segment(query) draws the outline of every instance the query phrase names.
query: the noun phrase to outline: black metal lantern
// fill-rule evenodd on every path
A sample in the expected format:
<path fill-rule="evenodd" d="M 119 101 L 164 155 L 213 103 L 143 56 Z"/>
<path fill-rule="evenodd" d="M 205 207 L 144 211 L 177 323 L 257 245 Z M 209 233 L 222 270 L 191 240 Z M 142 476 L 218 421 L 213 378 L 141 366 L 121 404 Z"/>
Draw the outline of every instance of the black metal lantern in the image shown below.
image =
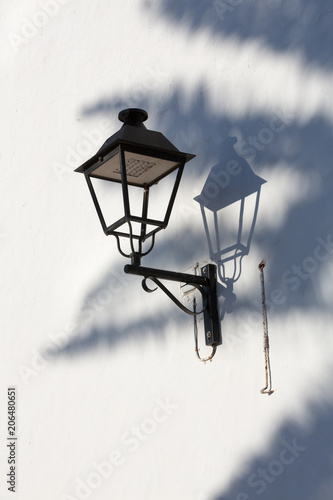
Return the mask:
<path fill-rule="evenodd" d="M 105 235 L 114 235 L 117 240 L 118 250 L 123 256 L 131 258 L 131 265 L 125 265 L 124 272 L 144 277 L 142 284 L 145 291 L 152 292 L 156 289 L 150 289 L 147 285 L 147 280 L 153 281 L 179 307 L 185 312 L 195 317 L 203 312 L 206 344 L 212 347 L 212 354 L 206 360 L 201 358 L 196 347 L 198 357 L 204 361 L 213 357 L 221 340 L 217 303 L 216 265 L 209 264 L 202 267 L 200 276 L 150 268 L 140 266 L 141 258 L 152 250 L 157 232 L 167 227 L 185 164 L 196 155 L 180 152 L 163 134 L 146 129 L 143 123 L 148 117 L 147 111 L 139 109 L 127 109 L 120 112 L 117 118 L 124 123 L 121 129 L 109 138 L 95 155 L 75 170 L 84 174 Z M 165 286 L 160 280 L 173 281 L 190 284 L 201 293 L 203 305 L 201 311 L 197 312 L 195 304 L 193 311 L 184 306 Z M 115 183 L 119 186 L 120 201 L 114 201 L 111 211 L 112 215 L 121 208 L 121 214 L 114 223 L 107 224 L 94 184 L 97 180 L 104 184 Z M 154 211 L 150 209 L 151 193 L 160 182 L 170 178 L 173 174 L 173 182 L 169 183 L 170 196 L 163 210 L 156 216 Z M 125 238 L 129 243 L 129 250 L 127 254 L 121 247 L 121 238 Z M 113 189 L 107 196 L 111 201 L 116 200 L 116 195 Z M 157 196 L 157 209 L 161 209 L 162 197 Z"/>
<path fill-rule="evenodd" d="M 192 159 L 195 155 L 180 152 L 163 134 L 147 129 L 143 123 L 148 117 L 147 111 L 139 109 L 127 109 L 120 112 L 117 118 L 124 123 L 121 129 L 109 138 L 95 155 L 75 170 L 84 174 L 105 235 L 114 235 L 117 239 L 118 248 L 122 255 L 132 258 L 132 262 L 139 264 L 141 257 L 152 250 L 157 232 L 167 227 L 183 171 L 185 163 Z M 93 184 L 94 179 L 117 183 L 121 186 L 122 202 L 117 202 L 117 208 L 122 204 L 122 214 L 115 222 L 108 224 L 104 215 Z M 172 172 L 176 173 L 168 202 L 163 213 L 159 218 L 152 217 L 149 212 L 149 198 L 151 189 Z M 130 243 L 129 253 L 125 253 L 121 248 L 119 237 L 128 238 Z M 150 239 L 150 243 L 143 251 L 143 243 Z M 116 199 L 115 194 L 110 194 Z"/>

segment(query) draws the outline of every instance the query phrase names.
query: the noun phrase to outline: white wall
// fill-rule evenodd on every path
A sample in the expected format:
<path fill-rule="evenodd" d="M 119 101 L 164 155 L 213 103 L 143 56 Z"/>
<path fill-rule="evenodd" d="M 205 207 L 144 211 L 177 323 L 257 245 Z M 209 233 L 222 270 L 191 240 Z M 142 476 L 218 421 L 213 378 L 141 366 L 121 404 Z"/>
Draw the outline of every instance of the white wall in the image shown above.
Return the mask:
<path fill-rule="evenodd" d="M 7 387 L 17 387 L 16 498 L 20 500 L 118 499 L 245 500 L 259 498 L 273 500 L 329 500 L 332 488 L 332 315 L 331 308 L 333 263 L 332 232 L 332 15 L 330 2 L 285 1 L 143 1 L 16 0 L 1 2 L 1 214 L 0 231 L 2 324 L 0 498 L 12 498 L 5 477 L 9 470 L 7 439 Z M 212 363 L 200 364 L 195 358 L 192 319 L 181 312 L 159 290 L 149 296 L 141 289 L 140 279 L 123 274 L 124 259 L 118 254 L 114 239 L 104 237 L 82 176 L 73 173 L 74 168 L 93 155 L 106 138 L 119 128 L 117 113 L 126 107 L 141 107 L 149 112 L 148 128 L 161 131 L 181 150 L 198 155 L 187 167 L 169 228 L 158 237 L 155 249 L 143 264 L 183 271 L 197 262 L 209 261 L 208 247 L 198 204 L 192 199 L 200 193 L 211 168 L 222 161 L 222 140 L 229 135 L 238 139 L 235 148 L 267 183 L 262 186 L 258 218 L 249 255 L 243 259 L 242 277 L 234 284 L 235 303 L 222 322 L 223 342 Z M 265 382 L 263 352 L 258 263 L 265 258 L 273 395 L 259 393 Z M 228 219 L 221 235 L 231 231 Z"/>

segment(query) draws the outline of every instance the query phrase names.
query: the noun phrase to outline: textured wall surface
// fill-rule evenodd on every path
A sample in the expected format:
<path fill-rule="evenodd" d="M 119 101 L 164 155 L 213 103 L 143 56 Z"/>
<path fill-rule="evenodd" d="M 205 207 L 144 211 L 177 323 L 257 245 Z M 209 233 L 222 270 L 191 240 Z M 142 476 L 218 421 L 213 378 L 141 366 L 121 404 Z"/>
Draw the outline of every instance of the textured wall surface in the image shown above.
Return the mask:
<path fill-rule="evenodd" d="M 331 385 L 333 375 L 332 298 L 333 293 L 332 160 L 333 89 L 332 30 L 333 13 L 331 1 L 285 0 L 101 0 L 94 2 L 75 0 L 3 0 L 0 5 L 1 113 L 0 246 L 1 264 L 1 399 L 0 496 L 20 500 L 128 499 L 143 500 L 328 500 L 332 498 L 333 436 L 332 431 L 333 403 Z M 149 295 L 142 290 L 139 278 L 122 272 L 127 260 L 118 254 L 115 240 L 103 234 L 83 177 L 72 171 L 93 155 L 108 137 L 119 128 L 118 111 L 133 106 L 148 111 L 147 128 L 161 131 L 181 150 L 197 156 L 187 165 L 168 228 L 158 235 L 154 251 L 142 260 L 144 265 L 180 271 L 214 260 L 220 270 L 219 305 L 223 343 L 211 363 L 199 363 L 194 350 L 193 319 L 182 312 L 159 290 Z M 194 199 L 200 195 L 217 210 L 218 220 L 213 227 L 220 251 L 232 245 L 240 231 L 239 201 L 246 196 L 243 230 L 254 222 L 255 186 L 249 179 L 253 173 L 265 181 L 259 192 L 256 222 L 245 235 L 251 240 L 241 261 L 210 248 L 199 205 Z M 265 279 L 273 395 L 261 394 L 265 381 L 259 262 L 266 260 Z M 15 436 L 8 434 L 8 387 L 16 393 Z M 200 354 L 208 354 L 199 320 Z M 161 191 L 160 202 L 167 200 L 167 189 Z M 179 285 L 171 287 L 180 298 Z M 192 296 L 180 299 L 191 305 Z"/>

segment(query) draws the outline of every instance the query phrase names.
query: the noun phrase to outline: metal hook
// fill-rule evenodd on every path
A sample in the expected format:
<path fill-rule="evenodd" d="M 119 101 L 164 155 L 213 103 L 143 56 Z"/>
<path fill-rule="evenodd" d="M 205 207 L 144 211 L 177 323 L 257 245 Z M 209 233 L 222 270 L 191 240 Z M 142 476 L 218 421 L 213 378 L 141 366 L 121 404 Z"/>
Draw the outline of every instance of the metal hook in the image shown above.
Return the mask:
<path fill-rule="evenodd" d="M 147 279 L 150 279 L 148 278 L 144 278 L 142 281 L 142 288 L 148 293 L 152 293 L 157 290 L 158 287 L 156 287 L 152 289 L 149 288 L 146 283 Z"/>
<path fill-rule="evenodd" d="M 207 296 L 205 290 L 200 285 L 192 284 L 192 286 L 199 290 L 203 297 L 203 308 L 200 312 L 193 311 L 184 306 L 172 293 L 168 288 L 163 285 L 158 279 L 152 276 L 146 276 L 142 281 L 142 287 L 146 292 L 151 293 L 155 291 L 159 287 L 178 307 L 186 313 L 190 315 L 198 315 L 203 313 L 207 307 Z M 152 289 L 148 287 L 146 281 L 149 279 L 154 282 L 157 286 L 156 288 Z"/>

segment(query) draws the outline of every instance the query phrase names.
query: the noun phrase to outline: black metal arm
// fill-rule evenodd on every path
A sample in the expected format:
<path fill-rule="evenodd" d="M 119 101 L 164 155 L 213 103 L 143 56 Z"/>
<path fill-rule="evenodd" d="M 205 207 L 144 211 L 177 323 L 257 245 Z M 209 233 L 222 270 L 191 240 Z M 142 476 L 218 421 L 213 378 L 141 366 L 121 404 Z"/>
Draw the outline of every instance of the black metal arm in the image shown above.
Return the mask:
<path fill-rule="evenodd" d="M 152 292 L 157 289 L 149 289 L 145 281 L 150 278 L 156 285 L 162 289 L 173 302 L 185 312 L 192 315 L 204 314 L 204 321 L 206 345 L 216 347 L 222 343 L 220 329 L 220 324 L 218 315 L 217 294 L 216 265 L 209 264 L 201 268 L 201 276 L 143 267 L 139 265 L 126 265 L 124 268 L 125 273 L 142 276 L 144 277 L 142 284 L 145 291 Z M 158 280 L 165 280 L 185 283 L 194 287 L 199 290 L 203 298 L 203 306 L 202 310 L 198 312 L 189 310 Z"/>

